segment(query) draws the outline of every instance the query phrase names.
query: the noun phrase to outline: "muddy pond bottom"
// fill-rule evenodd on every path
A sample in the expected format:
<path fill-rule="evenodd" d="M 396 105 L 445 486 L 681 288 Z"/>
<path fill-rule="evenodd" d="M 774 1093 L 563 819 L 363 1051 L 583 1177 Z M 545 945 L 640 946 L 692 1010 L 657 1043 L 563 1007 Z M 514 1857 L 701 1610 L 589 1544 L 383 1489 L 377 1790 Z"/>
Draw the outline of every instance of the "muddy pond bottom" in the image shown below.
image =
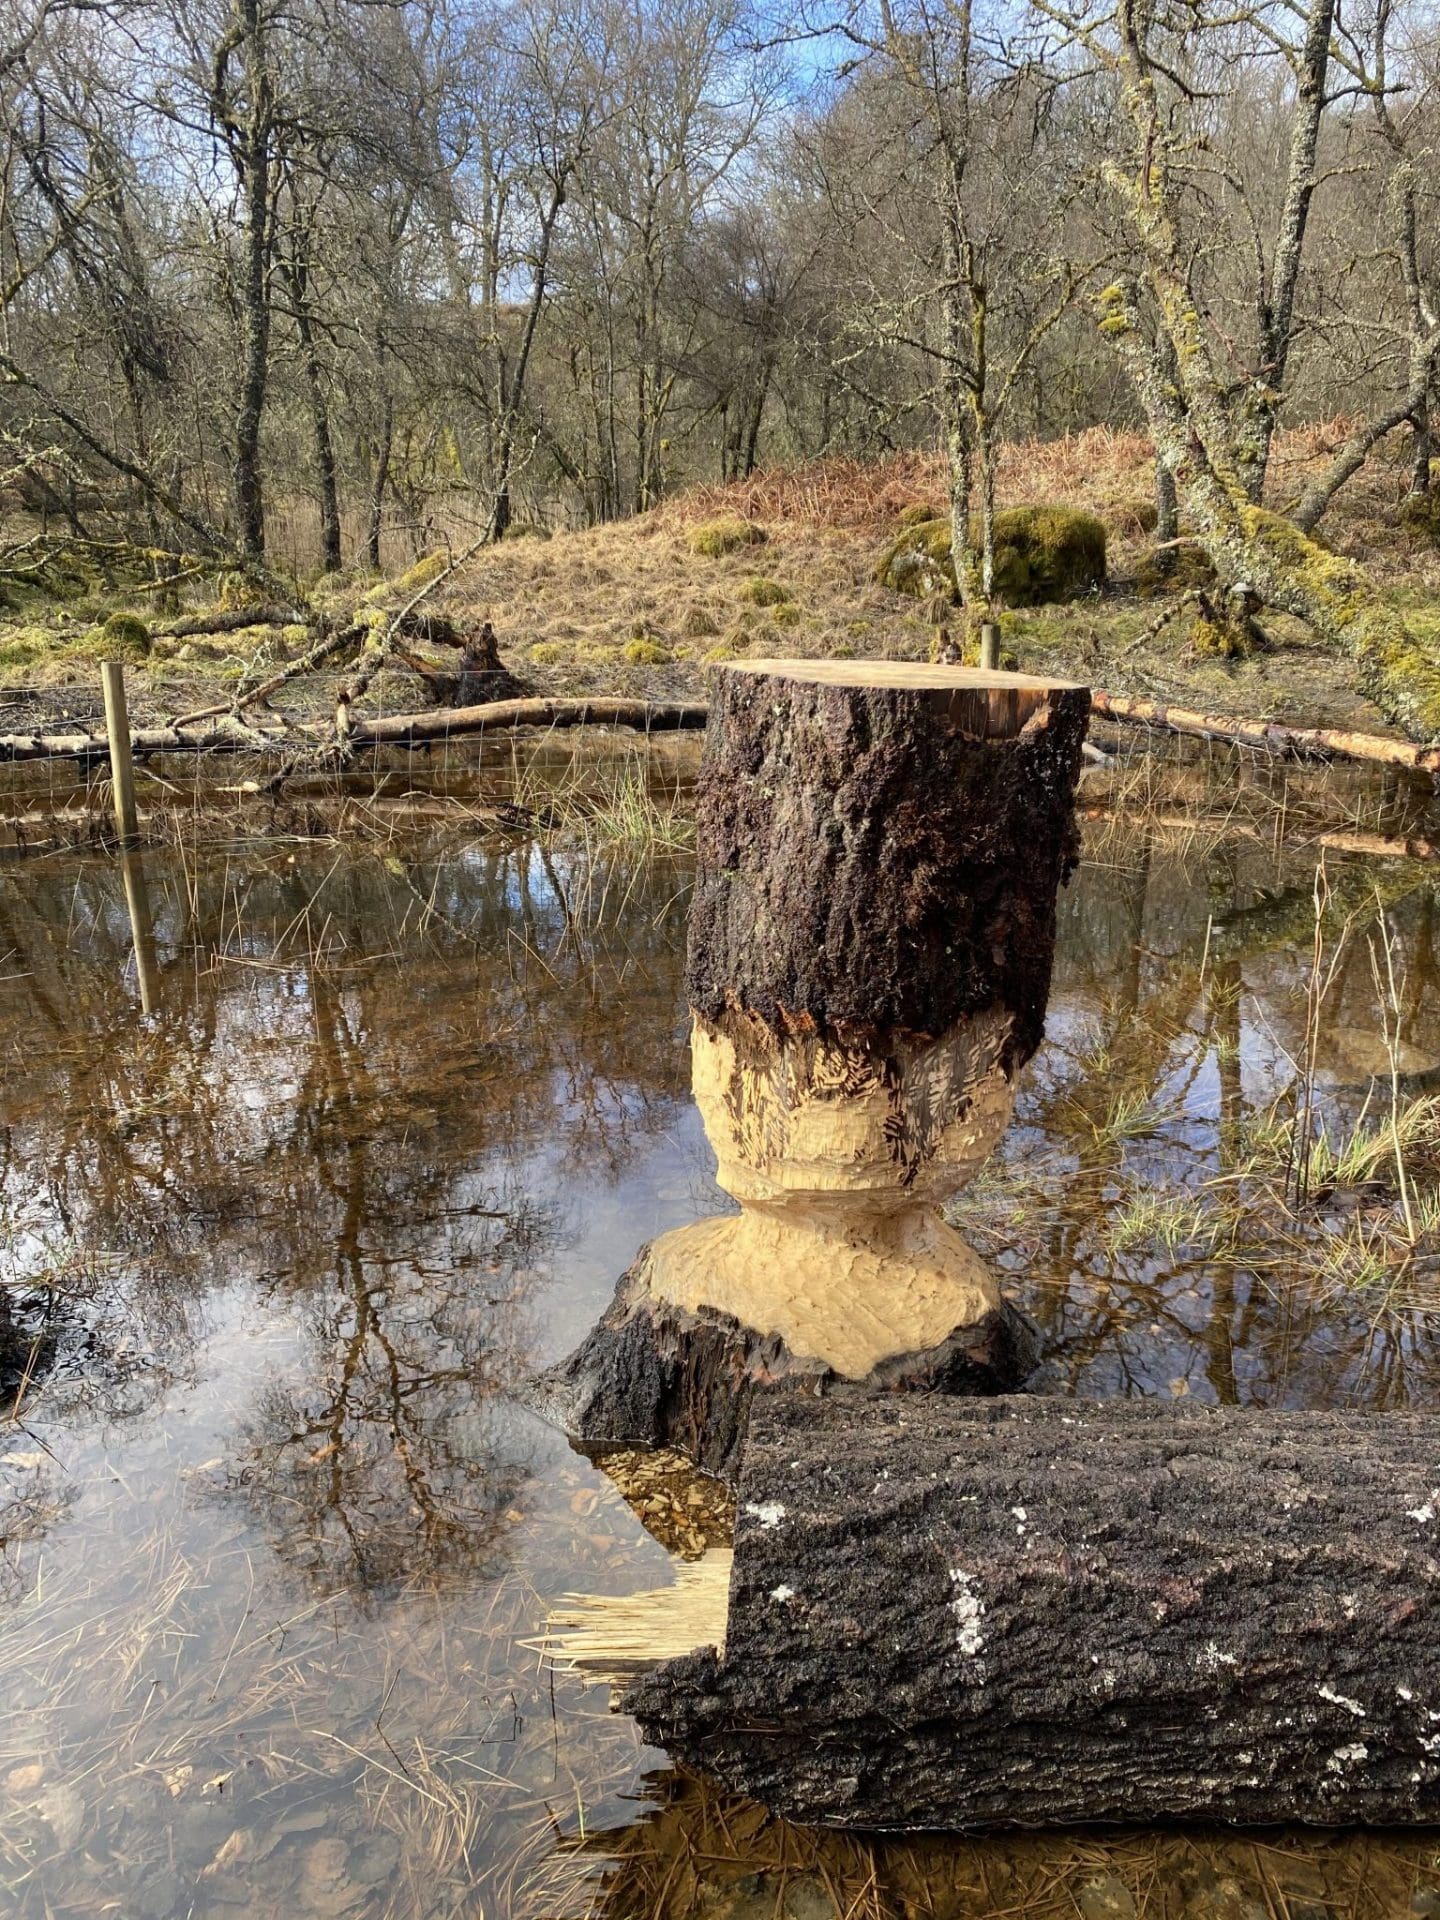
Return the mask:
<path fill-rule="evenodd" d="M 524 1408 L 520 1386 L 583 1334 L 645 1239 L 723 1206 L 691 1098 L 681 977 L 690 873 L 684 856 L 445 834 L 350 850 L 328 843 L 147 853 L 131 862 L 68 855 L 8 863 L 0 879 L 0 1913 L 18 1920 L 323 1920 L 583 1920 L 1030 1916 L 1038 1920 L 1302 1920 L 1440 1914 L 1440 1836 L 1179 1833 L 1016 1835 L 971 1840 L 811 1834 L 677 1774 L 591 1689 L 526 1650 L 561 1594 L 652 1587 L 726 1525 L 724 1494 L 655 1460 L 603 1474 Z M 952 1217 L 1046 1331 L 1046 1392 L 1178 1396 L 1278 1408 L 1440 1406 L 1440 1010 L 1435 947 L 1440 864 L 1328 852 L 1286 830 L 1200 833 L 1098 812 L 1088 825 L 1087 861 L 1064 896 L 1050 1027 L 1003 1150 Z"/>

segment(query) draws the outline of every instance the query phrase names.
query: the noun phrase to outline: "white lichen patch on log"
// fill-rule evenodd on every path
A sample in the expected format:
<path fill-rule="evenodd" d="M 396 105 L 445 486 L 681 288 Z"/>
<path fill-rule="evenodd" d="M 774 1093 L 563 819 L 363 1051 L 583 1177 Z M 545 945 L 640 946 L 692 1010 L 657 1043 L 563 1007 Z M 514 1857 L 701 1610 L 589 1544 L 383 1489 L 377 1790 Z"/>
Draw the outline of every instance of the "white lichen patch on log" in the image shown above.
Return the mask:
<path fill-rule="evenodd" d="M 1367 1717 L 1366 1708 L 1354 1698 L 1341 1694 L 1328 1684 L 1321 1684 L 1317 1689 L 1318 1696 L 1332 1704 L 1340 1706 L 1361 1719 Z"/>
<path fill-rule="evenodd" d="M 761 1527 L 771 1529 L 778 1526 L 784 1519 L 786 1512 L 785 1506 L 778 1502 L 748 1503 L 744 1510 L 746 1514 L 756 1519 Z"/>
<path fill-rule="evenodd" d="M 985 1605 L 975 1588 L 971 1576 L 963 1569 L 953 1567 L 950 1571 L 950 1580 L 955 1591 L 950 1603 L 952 1613 L 957 1623 L 956 1643 L 960 1652 L 968 1657 L 973 1657 L 982 1651 L 984 1644 L 980 1623 L 985 1613 Z"/>

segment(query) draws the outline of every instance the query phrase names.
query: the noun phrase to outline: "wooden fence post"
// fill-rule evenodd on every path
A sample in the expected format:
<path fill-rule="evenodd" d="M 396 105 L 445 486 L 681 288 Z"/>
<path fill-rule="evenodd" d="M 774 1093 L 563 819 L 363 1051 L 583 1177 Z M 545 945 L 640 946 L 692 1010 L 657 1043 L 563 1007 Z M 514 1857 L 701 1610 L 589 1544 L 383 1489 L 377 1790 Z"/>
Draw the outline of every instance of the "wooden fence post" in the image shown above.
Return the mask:
<path fill-rule="evenodd" d="M 142 1013 L 148 1016 L 156 1011 L 159 999 L 159 974 L 156 960 L 153 923 L 147 886 L 139 859 L 122 847 L 120 859 L 130 922 Z"/>
<path fill-rule="evenodd" d="M 107 732 L 111 763 L 113 795 L 118 834 L 122 847 L 131 843 L 138 837 L 130 733 L 125 692 L 123 665 L 117 661 L 104 661 L 101 668 Z"/>

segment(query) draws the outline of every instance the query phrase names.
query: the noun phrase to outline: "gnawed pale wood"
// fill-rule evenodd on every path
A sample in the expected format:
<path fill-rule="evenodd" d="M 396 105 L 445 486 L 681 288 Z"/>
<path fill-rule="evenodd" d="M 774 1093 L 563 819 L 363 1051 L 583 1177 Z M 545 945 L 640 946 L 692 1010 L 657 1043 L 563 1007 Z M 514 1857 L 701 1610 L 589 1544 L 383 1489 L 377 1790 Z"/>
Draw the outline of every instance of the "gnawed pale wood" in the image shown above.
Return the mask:
<path fill-rule="evenodd" d="M 1057 891 L 1077 856 L 1073 801 L 1088 707 L 1086 689 L 1032 676 L 902 662 L 778 660 L 736 662 L 717 671 L 697 795 L 697 875 L 686 956 L 694 1095 L 718 1162 L 717 1179 L 741 1210 L 665 1234 L 641 1254 L 592 1336 L 541 1384 L 544 1403 L 584 1444 L 670 1444 L 724 1473 L 757 1381 L 813 1392 L 841 1380 L 955 1393 L 1018 1385 L 1035 1360 L 1034 1331 L 1003 1301 L 993 1272 L 941 1217 L 940 1205 L 978 1171 L 1010 1122 L 1018 1075 L 1040 1041 L 1053 958 Z"/>
<path fill-rule="evenodd" d="M 544 1636 L 528 1644 L 556 1666 L 617 1686 L 661 1661 L 679 1657 L 705 1645 L 723 1654 L 733 1554 L 729 1549 L 713 1549 L 698 1560 L 679 1563 L 674 1584 L 621 1596 L 566 1595 L 550 1614 Z"/>

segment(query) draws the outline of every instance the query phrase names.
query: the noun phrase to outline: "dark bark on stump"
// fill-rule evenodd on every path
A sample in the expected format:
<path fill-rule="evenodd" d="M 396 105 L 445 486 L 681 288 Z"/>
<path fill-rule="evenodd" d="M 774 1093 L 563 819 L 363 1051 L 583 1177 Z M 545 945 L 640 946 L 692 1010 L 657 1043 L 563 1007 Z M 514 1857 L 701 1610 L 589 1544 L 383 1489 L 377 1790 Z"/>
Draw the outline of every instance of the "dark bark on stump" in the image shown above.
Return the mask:
<path fill-rule="evenodd" d="M 653 1670 L 625 1696 L 648 1740 L 797 1820 L 882 1828 L 947 1828 L 1197 1818 L 1253 1823 L 1428 1823 L 1440 1820 L 1440 1455 L 1434 1417 L 1179 1409 L 1151 1402 L 871 1400 L 846 1395 L 818 1401 L 757 1398 L 742 1473 L 725 1655 L 706 1649 Z"/>
<path fill-rule="evenodd" d="M 940 1036 L 966 1015 L 999 1004 L 1016 1012 L 1011 1058 L 1018 1066 L 1040 1042 L 1053 957 L 1056 892 L 1079 857 L 1072 801 L 1089 710 L 1088 690 L 1004 675 L 993 685 L 885 684 L 879 662 L 874 683 L 782 678 L 775 663 L 765 673 L 723 668 L 715 677 L 705 755 L 698 782 L 697 883 L 690 923 L 686 994 L 695 1013 L 713 1022 L 741 1009 L 778 1035 L 798 1024 L 830 1037 L 893 1030 Z"/>
<path fill-rule="evenodd" d="M 687 1310 L 654 1298 L 643 1285 L 644 1249 L 597 1326 L 566 1360 L 540 1377 L 531 1391 L 534 1404 L 567 1433 L 608 1446 L 666 1447 L 680 1450 L 706 1472 L 734 1479 L 755 1393 L 824 1396 L 845 1384 L 833 1369 L 813 1357 L 795 1356 L 777 1336 L 758 1333 L 714 1309 Z M 1040 1335 L 1032 1320 L 1006 1301 L 997 1312 L 977 1324 L 961 1327 L 937 1348 L 886 1359 L 861 1385 L 876 1394 L 908 1391 L 966 1395 L 1004 1393 L 1021 1385 L 1039 1363 Z"/>

